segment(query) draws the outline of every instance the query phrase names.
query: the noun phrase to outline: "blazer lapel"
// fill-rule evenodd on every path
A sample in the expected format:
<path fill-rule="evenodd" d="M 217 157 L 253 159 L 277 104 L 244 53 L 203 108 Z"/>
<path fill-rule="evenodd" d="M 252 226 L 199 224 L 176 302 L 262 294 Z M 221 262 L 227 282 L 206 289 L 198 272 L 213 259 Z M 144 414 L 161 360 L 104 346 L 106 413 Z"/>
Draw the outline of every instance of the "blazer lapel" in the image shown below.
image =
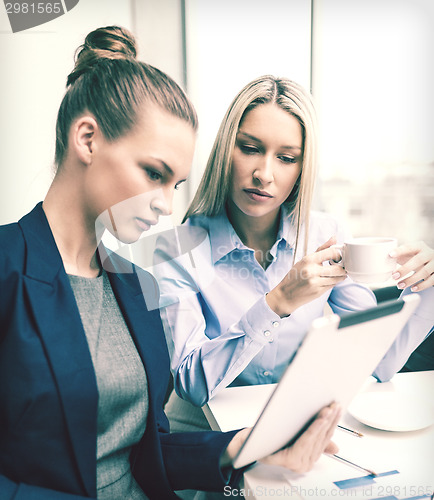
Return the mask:
<path fill-rule="evenodd" d="M 34 210 L 19 222 L 27 244 L 27 255 L 24 284 L 40 338 L 45 347 L 48 359 L 57 385 L 72 446 L 84 489 L 89 496 L 96 496 L 96 447 L 98 394 L 93 366 L 87 342 L 74 297 L 59 253 L 40 203 Z"/>

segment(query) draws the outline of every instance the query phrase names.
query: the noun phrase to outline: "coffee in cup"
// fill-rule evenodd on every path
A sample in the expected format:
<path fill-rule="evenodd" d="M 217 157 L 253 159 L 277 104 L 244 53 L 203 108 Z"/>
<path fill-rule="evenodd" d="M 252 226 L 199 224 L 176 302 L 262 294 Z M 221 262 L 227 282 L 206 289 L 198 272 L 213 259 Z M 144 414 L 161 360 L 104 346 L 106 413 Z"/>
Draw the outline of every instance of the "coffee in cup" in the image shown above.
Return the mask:
<path fill-rule="evenodd" d="M 396 259 L 390 257 L 390 253 L 397 245 L 397 240 L 394 238 L 378 237 L 360 237 L 346 240 L 343 245 L 335 245 L 335 247 L 340 249 L 342 254 L 342 260 L 338 263 L 343 266 L 347 273 L 355 282 L 364 283 L 374 283 L 386 281 L 391 278 L 391 276 L 396 267 Z"/>

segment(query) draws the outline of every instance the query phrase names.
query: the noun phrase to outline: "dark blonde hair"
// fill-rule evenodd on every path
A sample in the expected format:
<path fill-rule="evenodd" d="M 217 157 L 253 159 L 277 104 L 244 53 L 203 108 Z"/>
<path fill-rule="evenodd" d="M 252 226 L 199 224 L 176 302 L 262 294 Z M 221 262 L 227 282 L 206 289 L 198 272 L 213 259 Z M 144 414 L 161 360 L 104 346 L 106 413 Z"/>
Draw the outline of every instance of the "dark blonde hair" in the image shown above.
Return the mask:
<path fill-rule="evenodd" d="M 184 92 L 175 81 L 163 72 L 154 67 L 136 59 L 137 52 L 135 39 L 129 31 L 116 25 L 98 29 L 88 34 L 83 45 L 76 51 L 75 68 L 67 78 L 67 90 L 59 109 L 56 127 L 56 140 L 55 161 L 57 166 L 61 166 L 67 152 L 69 130 L 74 119 L 85 111 L 92 113 L 97 121 L 105 138 L 112 141 L 126 134 L 136 124 L 138 111 L 144 103 L 154 103 L 171 114 L 186 121 L 196 132 L 198 125 L 197 115 L 194 108 Z"/>
<path fill-rule="evenodd" d="M 305 228 L 304 252 L 306 251 L 308 238 L 309 218 L 316 176 L 317 150 L 317 132 L 316 115 L 311 96 L 302 86 L 287 78 L 279 78 L 269 75 L 265 75 L 254 80 L 245 86 L 235 97 L 225 115 L 221 124 L 208 160 L 207 165 L 197 191 L 184 217 L 184 221 L 192 215 L 199 214 L 214 216 L 223 212 L 229 195 L 233 153 L 239 128 L 247 114 L 253 109 L 263 104 L 273 103 L 296 118 L 300 124 L 303 136 L 303 153 L 301 174 L 288 198 L 284 203 L 292 217 L 297 232 L 296 243 L 297 249 L 302 223 Z"/>

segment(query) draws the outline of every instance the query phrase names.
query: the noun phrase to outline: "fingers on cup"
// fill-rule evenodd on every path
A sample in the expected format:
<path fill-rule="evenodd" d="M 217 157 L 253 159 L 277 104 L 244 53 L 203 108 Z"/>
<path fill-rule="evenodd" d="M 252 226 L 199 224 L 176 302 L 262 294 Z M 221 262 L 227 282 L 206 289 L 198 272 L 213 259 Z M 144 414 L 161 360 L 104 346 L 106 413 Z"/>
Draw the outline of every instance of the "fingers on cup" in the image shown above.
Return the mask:
<path fill-rule="evenodd" d="M 331 236 L 327 241 L 317 248 L 316 252 L 318 252 L 328 248 L 333 245 L 336 244 L 336 240 L 337 241 L 335 236 Z"/>
<path fill-rule="evenodd" d="M 416 281 L 415 284 L 410 284 L 407 286 L 411 286 L 411 291 L 413 292 L 417 292 L 422 291 L 431 287 L 434 286 L 434 274 L 431 274 L 424 279 L 420 281 Z"/>
<path fill-rule="evenodd" d="M 397 287 L 400 289 L 411 287 L 412 291 L 421 291 L 430 287 L 434 285 L 434 260 L 433 260 L 415 269 L 415 271 L 405 278 L 397 283 Z M 401 276 L 406 276 L 405 272 L 407 267 L 407 274 L 412 271 L 409 271 L 410 267 L 408 266 L 403 266 L 398 272 L 394 273 L 392 277 L 395 279 L 400 279 Z"/>

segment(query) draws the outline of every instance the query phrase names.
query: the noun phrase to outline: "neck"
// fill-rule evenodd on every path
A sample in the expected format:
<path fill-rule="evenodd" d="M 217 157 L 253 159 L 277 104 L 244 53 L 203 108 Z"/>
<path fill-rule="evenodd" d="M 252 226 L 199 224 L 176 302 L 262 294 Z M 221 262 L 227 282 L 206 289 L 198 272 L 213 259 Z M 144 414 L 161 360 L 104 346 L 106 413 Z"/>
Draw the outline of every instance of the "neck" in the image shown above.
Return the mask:
<path fill-rule="evenodd" d="M 67 274 L 89 277 L 96 277 L 100 272 L 98 259 L 96 258 L 97 238 L 95 228 L 95 220 L 90 220 L 86 215 L 82 198 L 82 191 L 78 175 L 72 178 L 66 171 L 57 174 L 51 186 L 43 203 L 43 208 L 53 234 Z"/>
<path fill-rule="evenodd" d="M 239 210 L 237 206 L 229 202 L 227 209 L 228 218 L 243 243 L 247 246 L 255 250 L 268 251 L 272 246 L 276 239 L 279 227 L 280 219 L 280 208 L 261 217 L 255 217 L 249 216 Z"/>

